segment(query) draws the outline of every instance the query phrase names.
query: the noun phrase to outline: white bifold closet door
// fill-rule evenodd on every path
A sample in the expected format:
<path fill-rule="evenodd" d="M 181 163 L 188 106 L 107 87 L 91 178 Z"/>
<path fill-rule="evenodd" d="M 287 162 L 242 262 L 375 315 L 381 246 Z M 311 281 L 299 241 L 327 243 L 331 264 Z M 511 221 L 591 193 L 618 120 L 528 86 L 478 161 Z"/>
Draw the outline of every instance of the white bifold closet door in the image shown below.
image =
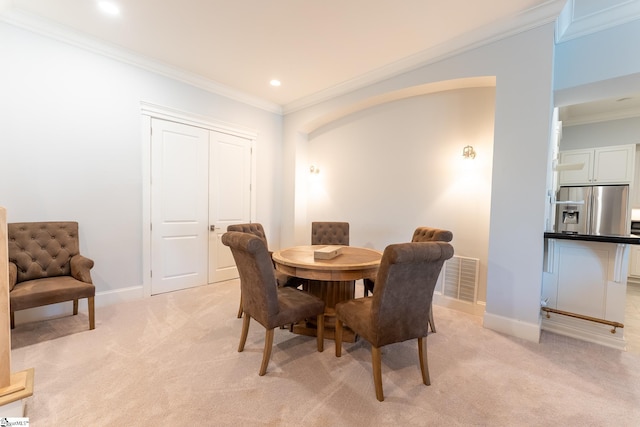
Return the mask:
<path fill-rule="evenodd" d="M 189 125 L 152 118 L 151 160 L 151 293 L 155 294 L 183 289 L 238 277 L 230 251 L 219 241 L 228 224 L 250 221 L 251 141 L 243 138 Z"/>

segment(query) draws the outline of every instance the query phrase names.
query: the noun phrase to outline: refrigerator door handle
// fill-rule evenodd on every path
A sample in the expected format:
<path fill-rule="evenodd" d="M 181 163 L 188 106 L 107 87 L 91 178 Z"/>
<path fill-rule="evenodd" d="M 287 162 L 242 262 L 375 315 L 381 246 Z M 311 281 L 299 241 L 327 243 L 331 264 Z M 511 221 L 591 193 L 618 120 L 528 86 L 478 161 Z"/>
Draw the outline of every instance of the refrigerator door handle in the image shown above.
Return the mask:
<path fill-rule="evenodd" d="M 593 212 L 595 201 L 595 195 L 592 187 L 588 189 L 586 197 L 587 205 L 586 234 L 592 234 L 595 228 L 593 222 L 596 218 Z"/>

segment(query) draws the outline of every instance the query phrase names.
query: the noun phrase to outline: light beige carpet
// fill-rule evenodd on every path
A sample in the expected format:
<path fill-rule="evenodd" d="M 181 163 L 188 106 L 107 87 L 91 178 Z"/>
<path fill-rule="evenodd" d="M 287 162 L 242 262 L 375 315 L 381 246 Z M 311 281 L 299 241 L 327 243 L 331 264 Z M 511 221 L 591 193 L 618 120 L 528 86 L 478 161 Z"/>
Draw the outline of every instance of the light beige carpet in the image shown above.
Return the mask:
<path fill-rule="evenodd" d="M 236 318 L 239 296 L 237 280 L 96 309 L 96 330 L 87 330 L 87 318 L 82 314 L 49 321 L 18 325 L 12 334 L 12 371 L 35 367 L 35 395 L 27 400 L 27 414 L 32 426 L 420 426 L 553 426 L 640 426 L 640 356 L 543 332 L 541 344 L 527 342 L 484 329 L 479 318 L 434 305 L 437 333 L 428 336 L 428 352 L 432 386 L 422 385 L 415 340 L 383 348 L 383 380 L 385 402 L 376 401 L 373 385 L 369 345 L 365 342 L 344 345 L 342 358 L 335 358 L 333 341 L 326 340 L 324 353 L 317 353 L 314 338 L 293 335 L 286 330 L 276 330 L 272 356 L 266 376 L 258 377 L 264 339 L 264 328 L 253 321 L 244 353 L 237 352 L 242 321 Z"/>

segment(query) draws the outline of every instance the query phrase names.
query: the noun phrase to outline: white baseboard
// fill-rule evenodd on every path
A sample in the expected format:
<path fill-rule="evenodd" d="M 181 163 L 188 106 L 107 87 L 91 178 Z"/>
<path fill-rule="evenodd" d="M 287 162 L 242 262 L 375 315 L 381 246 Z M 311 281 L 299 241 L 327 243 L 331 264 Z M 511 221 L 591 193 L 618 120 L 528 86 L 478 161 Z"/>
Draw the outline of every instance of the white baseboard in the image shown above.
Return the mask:
<path fill-rule="evenodd" d="M 125 288 L 121 288 L 116 290 L 96 293 L 95 302 L 96 307 L 103 307 L 119 303 L 138 300 L 144 298 L 143 285 Z"/>
<path fill-rule="evenodd" d="M 459 311 L 478 316 L 482 316 L 485 312 L 486 304 L 479 301 L 475 303 L 466 302 L 443 296 L 440 292 L 434 292 L 433 300 L 433 304 L 444 307 Z"/>
<path fill-rule="evenodd" d="M 529 323 L 485 312 L 483 319 L 483 325 L 485 328 L 494 330 L 502 333 L 529 341 L 538 343 L 540 339 L 541 323 Z"/>
<path fill-rule="evenodd" d="M 23 310 L 15 312 L 15 321 L 16 325 L 31 322 L 45 320 L 72 315 L 73 311 L 73 303 L 71 301 Z M 116 290 L 96 293 L 94 304 L 96 308 L 129 301 L 138 300 L 143 298 L 143 286 L 135 286 L 133 287 L 123 288 Z M 85 314 L 88 312 L 87 298 L 79 300 L 79 307 L 78 311 Z"/>

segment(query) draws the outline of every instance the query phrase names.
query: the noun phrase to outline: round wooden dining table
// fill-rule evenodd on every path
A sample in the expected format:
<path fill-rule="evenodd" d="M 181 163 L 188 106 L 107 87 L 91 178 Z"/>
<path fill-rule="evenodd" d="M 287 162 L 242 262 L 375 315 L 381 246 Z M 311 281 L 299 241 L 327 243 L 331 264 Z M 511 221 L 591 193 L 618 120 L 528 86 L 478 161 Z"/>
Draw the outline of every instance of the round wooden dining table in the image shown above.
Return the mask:
<path fill-rule="evenodd" d="M 274 252 L 272 257 L 277 270 L 291 276 L 305 279 L 302 289 L 320 298 L 325 302 L 325 338 L 333 339 L 335 320 L 335 306 L 338 302 L 355 298 L 355 280 L 367 278 L 375 279 L 382 255 L 380 251 L 367 248 L 351 246 L 339 246 L 340 254 L 330 259 L 319 259 L 314 256 L 314 252 L 325 247 L 324 245 L 307 245 L 293 247 Z M 302 324 L 294 325 L 294 332 L 309 335 L 316 335 L 315 326 L 312 318 Z M 345 328 L 344 341 L 355 341 L 356 336 Z"/>

